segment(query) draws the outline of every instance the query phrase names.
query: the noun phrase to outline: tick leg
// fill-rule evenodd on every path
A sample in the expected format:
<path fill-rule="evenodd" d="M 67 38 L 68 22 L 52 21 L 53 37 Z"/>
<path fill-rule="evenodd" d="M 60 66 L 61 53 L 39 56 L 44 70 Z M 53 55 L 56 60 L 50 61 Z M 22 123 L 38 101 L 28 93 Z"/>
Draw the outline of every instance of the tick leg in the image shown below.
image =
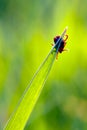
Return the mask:
<path fill-rule="evenodd" d="M 70 51 L 68 50 L 70 49 L 67 48 L 63 49 L 63 51 Z"/>
<path fill-rule="evenodd" d="M 67 37 L 63 40 L 65 41 L 68 39 L 68 35 L 66 34 L 65 36 Z"/>
<path fill-rule="evenodd" d="M 51 45 L 54 46 L 53 42 Z"/>
<path fill-rule="evenodd" d="M 58 58 L 58 52 L 56 55 L 56 61 Z"/>

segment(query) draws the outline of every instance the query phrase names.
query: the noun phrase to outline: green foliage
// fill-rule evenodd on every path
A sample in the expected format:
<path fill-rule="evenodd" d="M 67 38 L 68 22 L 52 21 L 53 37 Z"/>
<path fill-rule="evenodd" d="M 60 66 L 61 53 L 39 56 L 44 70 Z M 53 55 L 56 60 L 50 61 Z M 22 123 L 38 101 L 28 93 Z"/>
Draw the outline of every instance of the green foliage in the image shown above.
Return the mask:
<path fill-rule="evenodd" d="M 5 128 L 5 130 L 20 130 L 24 129 L 24 128 L 29 117 L 33 109 L 40 94 L 44 84 L 46 80 L 51 68 L 56 55 L 56 52 L 54 52 L 54 49 L 52 49 L 44 61 L 41 65 L 39 69 L 38 69 L 30 83 L 30 84 L 26 90 L 25 91 L 17 107 L 9 120 Z"/>
<path fill-rule="evenodd" d="M 32 115 L 26 125 L 25 130 L 41 130 L 73 130 L 80 129 L 87 130 L 87 6 L 87 0 L 54 0 L 56 1 L 50 0 L 1 0 L 0 3 L 0 130 L 2 130 L 14 109 L 25 89 L 39 65 L 43 60 L 46 55 L 51 48 L 50 44 L 54 42 L 52 38 L 60 33 L 67 24 L 69 28 L 68 33 L 69 37 L 67 46 L 66 47 L 70 49 L 69 53 L 64 52 L 58 58 L 58 62 L 55 62 L 55 66 L 48 79 L 45 85 L 45 89 L 43 89 L 42 93 L 32 113 Z"/>

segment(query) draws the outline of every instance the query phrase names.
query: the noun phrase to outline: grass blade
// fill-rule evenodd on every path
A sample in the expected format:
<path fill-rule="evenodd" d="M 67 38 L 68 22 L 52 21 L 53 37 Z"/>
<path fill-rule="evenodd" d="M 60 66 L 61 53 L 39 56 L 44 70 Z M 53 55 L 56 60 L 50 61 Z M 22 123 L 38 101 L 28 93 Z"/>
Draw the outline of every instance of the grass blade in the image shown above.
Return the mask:
<path fill-rule="evenodd" d="M 40 94 L 46 80 L 51 69 L 51 68 L 56 56 L 56 51 L 54 51 L 55 48 L 53 47 L 51 51 L 49 53 L 46 58 L 37 71 L 31 81 L 29 85 L 25 91 L 23 95 L 20 100 L 20 101 L 17 106 L 10 118 L 6 125 L 4 129 L 7 130 L 23 130 L 29 117 L 30 117 L 30 115 L 33 109 Z"/>

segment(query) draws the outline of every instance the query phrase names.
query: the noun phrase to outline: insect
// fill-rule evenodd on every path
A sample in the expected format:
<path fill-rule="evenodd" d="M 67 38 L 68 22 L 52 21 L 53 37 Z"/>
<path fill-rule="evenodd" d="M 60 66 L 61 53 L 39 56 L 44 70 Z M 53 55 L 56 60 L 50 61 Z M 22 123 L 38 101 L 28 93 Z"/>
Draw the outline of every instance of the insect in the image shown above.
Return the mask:
<path fill-rule="evenodd" d="M 64 48 L 66 44 L 67 38 L 68 40 L 68 35 L 65 35 L 67 29 L 66 28 L 61 36 L 56 36 L 54 39 L 54 44 L 51 45 L 55 48 L 56 54 L 56 59 L 58 59 L 58 52 L 61 53 L 64 51 L 67 51 L 67 49 L 64 49 Z M 62 38 L 65 36 L 65 39 Z"/>

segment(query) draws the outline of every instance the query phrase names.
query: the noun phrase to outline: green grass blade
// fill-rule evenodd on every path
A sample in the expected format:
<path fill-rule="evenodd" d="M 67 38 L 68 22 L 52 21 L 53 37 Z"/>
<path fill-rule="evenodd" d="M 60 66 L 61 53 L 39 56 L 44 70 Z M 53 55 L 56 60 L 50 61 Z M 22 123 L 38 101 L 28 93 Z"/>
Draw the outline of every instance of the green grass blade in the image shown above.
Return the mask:
<path fill-rule="evenodd" d="M 49 53 L 46 58 L 37 71 L 31 81 L 29 85 L 25 91 L 19 103 L 13 113 L 6 125 L 4 129 L 7 130 L 23 130 L 27 122 L 28 118 L 29 118 L 32 111 L 40 94 L 46 80 L 51 69 L 51 68 L 56 56 L 56 54 L 60 46 L 62 38 L 63 38 L 67 30 L 67 27 L 66 27 L 60 38 L 52 49 Z M 56 46 L 57 44 L 59 45 L 57 49 Z M 56 50 L 55 49 L 56 47 Z"/>
<path fill-rule="evenodd" d="M 39 68 L 35 74 L 28 87 L 25 91 L 20 101 L 12 115 L 7 123 L 5 127 L 5 130 L 20 130 L 24 129 L 24 128 L 29 117 L 33 109 L 40 94 L 44 84 L 47 78 L 53 63 L 56 55 L 56 52 L 51 52 L 54 50 L 52 49 L 44 61 Z"/>

